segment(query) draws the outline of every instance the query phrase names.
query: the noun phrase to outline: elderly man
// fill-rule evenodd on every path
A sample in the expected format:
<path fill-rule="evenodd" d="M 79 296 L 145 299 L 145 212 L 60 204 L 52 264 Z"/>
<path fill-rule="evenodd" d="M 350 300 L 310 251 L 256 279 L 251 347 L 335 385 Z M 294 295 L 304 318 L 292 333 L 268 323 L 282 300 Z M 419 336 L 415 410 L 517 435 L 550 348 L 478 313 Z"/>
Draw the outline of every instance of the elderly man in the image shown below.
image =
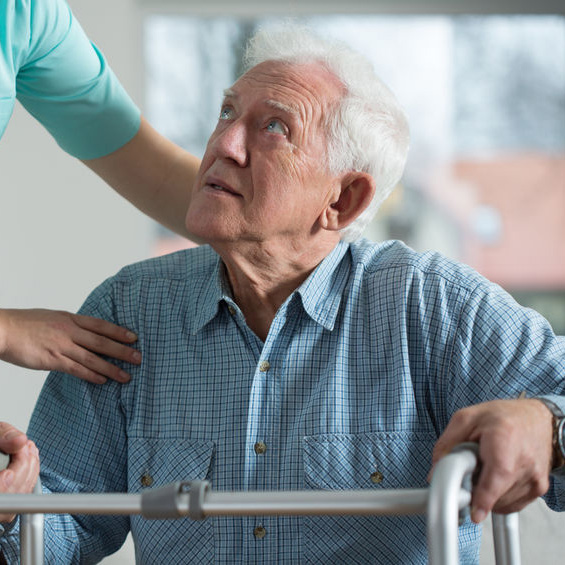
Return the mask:
<path fill-rule="evenodd" d="M 43 484 L 48 491 L 138 491 L 181 479 L 208 479 L 217 490 L 392 488 L 425 486 L 432 462 L 462 440 L 478 441 L 483 466 L 473 497 L 472 521 L 480 522 L 489 510 L 515 511 L 546 491 L 549 504 L 561 509 L 564 482 L 558 473 L 549 481 L 550 468 L 561 466 L 560 451 L 552 447 L 552 424 L 559 421 L 565 370 L 565 346 L 540 316 L 515 304 L 505 293 L 468 268 L 431 253 L 420 255 L 396 241 L 379 244 L 353 240 L 401 176 L 408 144 L 406 120 L 396 101 L 360 56 L 295 29 L 257 35 L 250 48 L 250 69 L 227 91 L 192 193 L 186 224 L 210 245 L 129 266 L 95 290 L 81 311 L 134 329 L 144 359 L 129 383 L 94 386 L 72 378 L 50 377 L 38 402 L 29 433 L 40 451 Z M 426 559 L 424 518 L 322 517 L 254 517 L 146 522 L 143 518 L 48 516 L 45 536 L 50 563 L 92 562 L 117 549 L 131 529 L 139 563 L 424 563 Z M 9 483 L 0 473 L 2 491 L 30 491 L 39 466 L 35 446 L 10 429 L 0 444 L 14 454 Z M 464 563 L 478 562 L 479 527 L 468 520 L 461 528 L 460 551 Z M 18 521 L 8 524 L 0 545 L 8 560 L 16 560 Z M 515 398 L 523 391 L 545 400 Z"/>

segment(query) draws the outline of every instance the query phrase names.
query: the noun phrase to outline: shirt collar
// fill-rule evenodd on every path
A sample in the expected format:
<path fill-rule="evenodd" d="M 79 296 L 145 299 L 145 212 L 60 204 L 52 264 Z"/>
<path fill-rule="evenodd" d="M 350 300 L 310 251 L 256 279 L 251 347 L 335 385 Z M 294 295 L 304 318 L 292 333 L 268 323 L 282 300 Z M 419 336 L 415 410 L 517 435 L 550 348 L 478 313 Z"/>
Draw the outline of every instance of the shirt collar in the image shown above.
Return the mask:
<path fill-rule="evenodd" d="M 347 243 L 339 242 L 295 292 L 287 299 L 286 304 L 290 303 L 295 295 L 300 296 L 304 310 L 314 321 L 328 330 L 333 330 L 347 278 L 349 259 L 342 261 L 349 247 Z M 236 307 L 221 258 L 217 256 L 216 264 L 208 279 L 203 280 L 196 302 L 192 328 L 193 333 L 197 333 L 217 315 L 220 302 L 224 301 L 229 306 Z"/>
<path fill-rule="evenodd" d="M 214 253 L 216 257 L 215 265 L 209 275 L 201 281 L 199 292 L 197 293 L 194 305 L 194 315 L 192 327 L 192 333 L 197 333 L 216 316 L 219 308 L 219 303 L 223 300 L 228 300 L 232 303 L 231 293 L 229 289 L 229 285 L 225 279 L 223 263 L 218 255 Z"/>
<path fill-rule="evenodd" d="M 321 262 L 301 286 L 295 292 L 300 295 L 305 312 L 316 322 L 328 330 L 333 330 L 339 309 L 343 292 L 348 279 L 350 260 L 349 255 L 344 259 L 350 244 L 343 242 L 339 242 L 329 255 Z"/>

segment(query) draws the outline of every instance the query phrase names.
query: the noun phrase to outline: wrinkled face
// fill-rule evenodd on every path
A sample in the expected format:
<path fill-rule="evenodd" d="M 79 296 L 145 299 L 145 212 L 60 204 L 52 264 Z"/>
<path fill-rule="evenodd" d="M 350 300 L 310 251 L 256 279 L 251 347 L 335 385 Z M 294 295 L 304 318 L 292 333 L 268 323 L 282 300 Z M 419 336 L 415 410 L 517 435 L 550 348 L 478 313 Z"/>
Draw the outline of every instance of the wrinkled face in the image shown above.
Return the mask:
<path fill-rule="evenodd" d="M 339 178 L 330 174 L 326 164 L 326 135 L 322 123 L 324 115 L 334 109 L 341 96 L 341 85 L 333 75 L 317 64 L 291 65 L 271 61 L 255 66 L 226 91 L 217 126 L 210 138 L 193 189 L 187 220 L 190 231 L 212 244 L 233 241 L 283 242 L 302 241 L 318 229 L 318 219 L 323 210 L 338 198 L 340 186 Z"/>

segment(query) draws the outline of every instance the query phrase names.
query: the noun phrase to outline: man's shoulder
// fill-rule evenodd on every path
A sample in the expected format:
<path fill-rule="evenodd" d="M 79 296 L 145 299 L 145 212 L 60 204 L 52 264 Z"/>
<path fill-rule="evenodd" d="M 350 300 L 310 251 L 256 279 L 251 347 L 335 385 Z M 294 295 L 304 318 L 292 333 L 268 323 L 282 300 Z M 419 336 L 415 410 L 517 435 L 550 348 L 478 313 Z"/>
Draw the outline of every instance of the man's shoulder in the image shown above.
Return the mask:
<path fill-rule="evenodd" d="M 404 278 L 442 281 L 471 289 L 482 283 L 489 283 L 481 275 L 467 265 L 449 258 L 436 251 L 428 251 L 420 252 L 416 251 L 400 241 L 392 240 L 379 243 L 375 243 L 365 240 L 361 240 L 351 244 L 352 264 L 354 269 L 362 269 L 365 278 L 379 278 L 383 276 L 396 276 Z"/>
<path fill-rule="evenodd" d="M 209 278 L 217 266 L 218 256 L 208 245 L 184 250 L 134 263 L 123 268 L 113 277 L 113 281 L 124 283 L 143 280 L 149 281 L 156 280 L 182 281 L 186 282 L 195 281 L 196 279 Z"/>
<path fill-rule="evenodd" d="M 163 304 L 181 301 L 196 301 L 209 286 L 217 271 L 219 256 L 207 245 L 158 257 L 145 260 L 125 266 L 116 274 L 106 279 L 90 293 L 82 307 L 80 313 L 115 320 L 115 308 L 124 309 L 130 316 L 142 302 L 145 308 L 149 304 Z M 120 320 L 121 325 L 132 324 L 132 321 Z"/>

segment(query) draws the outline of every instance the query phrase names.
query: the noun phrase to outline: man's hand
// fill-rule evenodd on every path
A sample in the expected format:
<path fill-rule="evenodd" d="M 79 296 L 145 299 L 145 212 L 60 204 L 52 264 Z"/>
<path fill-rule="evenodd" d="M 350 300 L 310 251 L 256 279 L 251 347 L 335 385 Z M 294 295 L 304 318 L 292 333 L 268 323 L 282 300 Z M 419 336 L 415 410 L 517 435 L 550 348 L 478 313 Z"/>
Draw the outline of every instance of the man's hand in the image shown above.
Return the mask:
<path fill-rule="evenodd" d="M 552 458 L 552 415 L 542 402 L 533 399 L 491 401 L 457 411 L 436 444 L 433 454 L 433 465 L 459 443 L 470 441 L 479 443 L 480 474 L 476 479 L 472 495 L 471 518 L 476 523 L 480 523 L 491 510 L 501 513 L 517 512 L 546 492 L 549 486 L 549 475 Z"/>
<path fill-rule="evenodd" d="M 35 444 L 31 441 L 21 432 L 12 426 L 4 422 L 0 422 L 0 451 L 10 455 L 11 459 L 9 466 L 4 470 L 0 471 L 0 493 L 28 493 L 32 492 L 37 480 L 39 473 L 39 454 Z M 11 522 L 15 517 L 14 515 L 0 514 L 0 522 Z"/>
<path fill-rule="evenodd" d="M 125 345 L 135 342 L 137 338 L 132 332 L 103 320 L 64 312 L 39 309 L 30 310 L 0 310 L 0 359 L 26 368 L 45 370 L 56 370 L 71 374 L 92 383 L 102 384 L 109 378 L 125 383 L 131 379 L 129 374 L 98 356 L 100 354 L 138 365 L 141 360 L 141 353 Z"/>

